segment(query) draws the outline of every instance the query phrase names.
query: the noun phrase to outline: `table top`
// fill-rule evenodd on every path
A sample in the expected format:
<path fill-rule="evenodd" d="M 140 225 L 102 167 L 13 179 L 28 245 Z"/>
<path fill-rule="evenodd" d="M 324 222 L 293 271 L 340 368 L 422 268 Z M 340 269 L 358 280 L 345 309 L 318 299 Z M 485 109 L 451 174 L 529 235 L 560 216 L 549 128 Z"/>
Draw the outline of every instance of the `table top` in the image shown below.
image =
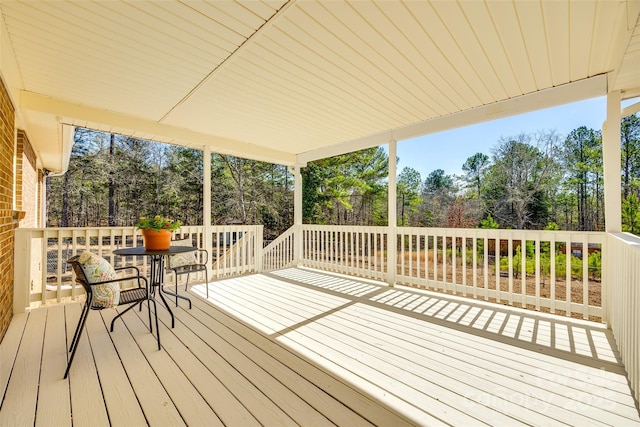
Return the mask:
<path fill-rule="evenodd" d="M 119 255 L 135 255 L 139 256 L 152 255 L 170 255 L 195 251 L 198 249 L 192 246 L 171 246 L 166 250 L 147 250 L 143 245 L 142 247 L 138 247 L 122 248 L 114 250 L 113 253 Z"/>

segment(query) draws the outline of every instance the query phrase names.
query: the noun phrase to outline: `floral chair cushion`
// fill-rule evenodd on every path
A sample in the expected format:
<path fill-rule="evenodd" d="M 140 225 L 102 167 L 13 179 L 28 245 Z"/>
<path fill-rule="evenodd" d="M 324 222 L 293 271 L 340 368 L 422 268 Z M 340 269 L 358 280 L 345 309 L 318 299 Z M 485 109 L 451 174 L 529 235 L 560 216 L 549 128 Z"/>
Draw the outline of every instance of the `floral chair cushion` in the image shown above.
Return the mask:
<path fill-rule="evenodd" d="M 168 257 L 168 266 L 170 269 L 188 265 L 196 264 L 196 252 L 187 252 L 189 253 L 184 253 L 172 255 Z M 184 239 L 182 240 L 175 240 L 171 242 L 171 246 L 192 246 L 192 239 Z"/>
<path fill-rule="evenodd" d="M 108 280 L 112 280 L 117 278 L 115 270 L 107 260 L 99 256 L 87 251 L 82 253 L 78 259 L 78 263 L 82 269 L 87 279 L 90 284 Z M 118 282 L 109 283 L 92 286 L 93 290 L 93 305 L 99 307 L 112 308 L 118 305 L 119 301 L 120 286 Z"/>

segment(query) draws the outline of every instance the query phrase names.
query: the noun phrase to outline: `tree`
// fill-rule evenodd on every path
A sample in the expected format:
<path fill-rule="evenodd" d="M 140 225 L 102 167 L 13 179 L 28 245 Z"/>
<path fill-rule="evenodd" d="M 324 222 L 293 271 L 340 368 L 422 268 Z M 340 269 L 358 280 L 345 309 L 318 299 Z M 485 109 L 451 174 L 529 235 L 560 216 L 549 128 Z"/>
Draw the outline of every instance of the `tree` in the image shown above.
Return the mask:
<path fill-rule="evenodd" d="M 489 156 L 483 153 L 477 153 L 468 158 L 462 166 L 462 169 L 464 173 L 463 179 L 466 184 L 466 188 L 472 190 L 471 197 L 478 197 L 480 196 L 483 180 L 490 162 Z"/>
<path fill-rule="evenodd" d="M 622 178 L 622 182 L 623 198 L 627 198 L 632 192 L 636 192 L 637 196 L 640 189 L 640 117 L 636 114 L 622 119 L 621 124 Z"/>
<path fill-rule="evenodd" d="M 481 229 L 499 229 L 500 227 L 498 223 L 494 220 L 490 214 L 486 218 L 481 221 L 480 226 Z"/>
<path fill-rule="evenodd" d="M 382 148 L 378 147 L 311 162 L 302 170 L 303 182 L 303 220 L 308 223 L 326 223 L 341 224 L 370 225 L 375 222 L 377 226 L 382 219 L 381 210 L 386 208 L 379 202 L 383 196 L 386 188 L 383 180 L 388 176 L 388 160 L 386 152 Z"/>
<path fill-rule="evenodd" d="M 172 177 L 170 181 L 166 183 L 165 190 L 166 194 L 171 200 L 171 206 L 170 217 L 180 218 L 186 223 L 195 224 L 199 224 L 203 223 L 203 183 L 204 179 L 203 158 L 203 152 L 199 150 L 193 150 L 188 148 L 173 146 L 169 146 L 166 152 L 167 157 L 166 162 L 166 166 L 168 170 L 168 174 Z M 218 183 L 216 183 L 216 188 L 219 188 Z"/>
<path fill-rule="evenodd" d="M 447 227 L 456 228 L 472 228 L 477 225 L 476 210 L 472 203 L 474 201 L 461 197 L 456 197 L 449 205 L 447 209 Z"/>
<path fill-rule="evenodd" d="M 417 211 L 417 207 L 422 201 L 419 194 L 420 191 L 421 179 L 420 173 L 416 170 L 406 166 L 401 172 L 397 181 L 397 193 L 398 203 L 400 206 L 400 214 L 398 219 L 399 225 L 403 226 L 408 225 L 413 225 L 409 219 L 409 217 Z"/>
<path fill-rule="evenodd" d="M 623 199 L 622 206 L 622 230 L 625 232 L 629 232 L 635 234 L 640 234 L 640 199 L 634 194 L 630 194 L 629 196 Z"/>
<path fill-rule="evenodd" d="M 181 220 L 186 225 L 203 224 L 203 151 L 169 145 L 79 128 L 76 133 L 68 170 L 62 177 L 47 178 L 48 194 L 47 213 L 49 226 L 132 226 L 141 215 L 161 215 Z M 243 194 L 248 222 L 265 225 L 265 235 L 270 236 L 280 233 L 290 226 L 292 221 L 292 193 L 291 182 L 286 167 L 228 157 L 226 162 L 218 155 L 212 155 L 212 215 L 214 223 L 224 224 L 236 219 L 239 193 L 228 164 L 242 165 L 236 177 L 243 182 Z"/>
<path fill-rule="evenodd" d="M 483 190 L 489 212 L 500 222 L 509 227 L 520 229 L 531 227 L 538 227 L 547 222 L 548 212 L 548 192 L 559 180 L 559 164 L 554 160 L 558 158 L 559 144 L 559 136 L 554 132 L 542 132 L 535 135 L 521 133 L 513 137 L 500 139 L 498 146 L 494 149 L 493 160 L 486 178 L 486 184 Z"/>
<path fill-rule="evenodd" d="M 110 134 L 109 157 L 109 200 L 108 225 L 111 227 L 115 226 L 115 199 L 114 201 L 115 193 L 115 172 L 114 167 L 115 145 L 115 134 Z"/>
<path fill-rule="evenodd" d="M 601 190 L 602 170 L 602 145 L 600 132 L 584 127 L 580 127 L 570 132 L 565 140 L 564 149 L 564 164 L 566 171 L 567 190 L 576 195 L 577 221 L 576 230 L 592 230 L 602 228 L 601 223 L 603 203 L 603 195 Z"/>
<path fill-rule="evenodd" d="M 422 187 L 421 196 L 423 200 L 421 207 L 421 216 L 422 220 L 420 225 L 427 226 L 446 226 L 447 222 L 447 209 L 456 197 L 457 189 L 451 176 L 446 174 L 443 169 L 437 169 L 429 174 L 425 179 Z"/>

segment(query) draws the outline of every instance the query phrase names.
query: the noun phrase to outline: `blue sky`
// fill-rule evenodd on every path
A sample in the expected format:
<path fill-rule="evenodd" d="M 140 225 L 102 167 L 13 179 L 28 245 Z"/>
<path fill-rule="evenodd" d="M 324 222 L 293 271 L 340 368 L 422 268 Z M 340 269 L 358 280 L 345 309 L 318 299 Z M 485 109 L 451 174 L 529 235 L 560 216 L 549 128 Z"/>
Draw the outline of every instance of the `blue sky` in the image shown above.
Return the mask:
<path fill-rule="evenodd" d="M 397 149 L 399 159 L 398 174 L 405 167 L 410 167 L 419 171 L 423 181 L 433 170 L 442 169 L 448 174 L 461 174 L 463 162 L 478 151 L 491 156 L 492 149 L 501 138 L 516 135 L 522 132 L 528 133 L 543 130 L 555 130 L 563 137 L 577 127 L 584 126 L 599 130 L 606 117 L 606 96 L 588 100 L 483 123 L 463 128 L 424 136 L 398 142 Z"/>

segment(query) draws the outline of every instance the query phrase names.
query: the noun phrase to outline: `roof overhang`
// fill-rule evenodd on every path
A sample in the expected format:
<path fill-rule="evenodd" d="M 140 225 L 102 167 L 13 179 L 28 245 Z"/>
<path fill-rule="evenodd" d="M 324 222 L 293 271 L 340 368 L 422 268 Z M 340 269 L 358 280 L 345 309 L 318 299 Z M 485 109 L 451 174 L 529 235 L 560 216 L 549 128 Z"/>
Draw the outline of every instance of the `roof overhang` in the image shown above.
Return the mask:
<path fill-rule="evenodd" d="M 184 2 L 174 1 L 52 2 L 41 0 L 22 2 L 0 0 L 0 74 L 16 107 L 18 126 L 25 130 L 44 167 L 56 173 L 66 169 L 71 147 L 69 127 L 79 126 L 196 148 L 210 147 L 212 151 L 288 165 L 489 120 L 620 91 L 623 99 L 640 95 L 640 2 L 636 1 L 418 1 L 363 1 L 351 2 L 278 0 L 267 2 Z"/>

